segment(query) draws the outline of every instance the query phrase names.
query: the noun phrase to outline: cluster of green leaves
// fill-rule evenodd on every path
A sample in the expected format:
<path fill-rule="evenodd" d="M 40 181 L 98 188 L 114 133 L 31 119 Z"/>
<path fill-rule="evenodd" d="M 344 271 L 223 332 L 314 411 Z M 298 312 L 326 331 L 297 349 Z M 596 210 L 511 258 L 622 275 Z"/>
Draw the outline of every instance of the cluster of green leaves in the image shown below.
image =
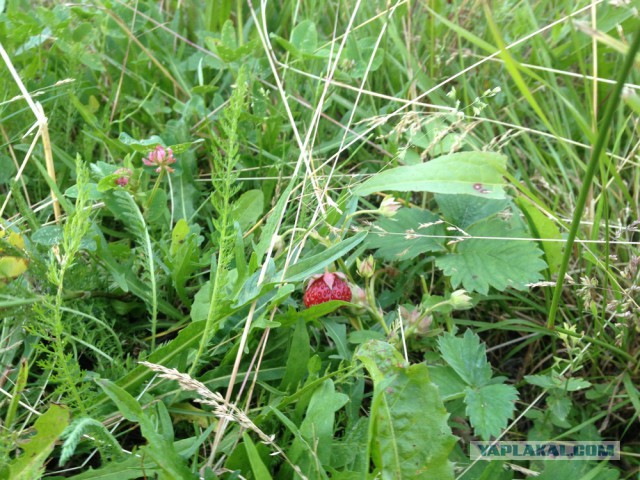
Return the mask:
<path fill-rule="evenodd" d="M 563 308 L 564 325 L 545 329 L 549 291 L 527 292 L 530 284 L 554 280 L 562 259 L 563 219 L 570 216 L 584 165 L 584 147 L 593 141 L 597 101 L 609 94 L 609 83 L 599 81 L 595 99 L 591 83 L 559 77 L 561 69 L 591 75 L 590 62 L 598 60 L 598 76 L 612 79 L 619 52 L 629 48 L 611 35 L 635 30 L 640 23 L 631 6 L 605 4 L 595 7 L 601 47 L 593 60 L 590 37 L 562 21 L 498 57 L 504 64 L 484 62 L 469 75 L 458 75 L 481 55 L 498 53 L 504 45 L 558 19 L 576 6 L 546 2 L 497 5 L 490 13 L 443 2 L 398 4 L 381 14 L 377 2 L 362 2 L 354 13 L 323 2 L 285 1 L 277 7 L 253 12 L 243 2 L 101 2 L 85 5 L 32 5 L 26 0 L 0 0 L 0 38 L 22 80 L 46 111 L 57 178 L 53 183 L 45 168 L 43 147 L 26 136 L 34 120 L 8 70 L 0 67 L 0 139 L 0 316 L 0 382 L 8 394 L 0 404 L 0 478 L 272 478 L 517 478 L 503 462 L 470 464 L 466 450 L 468 438 L 492 439 L 502 434 L 518 409 L 545 395 L 508 434 L 529 439 L 631 439 L 638 411 L 637 330 L 632 322 L 638 258 L 625 244 L 581 246 L 575 259 L 574 282 L 588 283 Z M 613 211 L 637 218 L 637 177 L 628 153 L 635 151 L 634 123 L 621 112 L 594 188 L 617 187 L 595 196 L 591 221 L 606 226 Z M 326 268 L 342 270 L 354 288 L 354 302 L 330 302 L 304 310 L 301 300 L 304 280 Z M 518 464 L 547 479 L 563 477 L 616 479 L 639 467 L 634 456 L 612 466 L 583 462 Z M 171 148 L 178 162 L 159 173 L 141 161 L 157 147 Z M 380 192 L 392 193 L 403 205 L 392 218 L 376 214 Z M 358 262 L 372 252 L 378 262 L 370 278 L 359 277 Z M 321 108 L 315 111 L 342 40 L 343 51 Z M 176 370 L 163 380 L 139 360 Z M 56 194 L 65 216 L 52 216 L 50 191 Z M 417 99 L 410 114 L 395 109 L 403 98 Z M 537 71 L 518 63 L 519 59 L 552 68 Z M 624 100 L 637 110 L 637 96 L 630 90 Z M 275 86 L 273 62 L 285 91 Z M 446 88 L 433 89 L 442 79 L 453 79 Z M 635 241 L 631 226 L 620 235 Z M 583 233 L 597 240 L 597 227 Z M 344 37 L 351 13 L 355 22 Z"/>
<path fill-rule="evenodd" d="M 435 199 L 439 209 L 439 216 L 428 210 L 413 208 L 399 210 L 397 217 L 380 219 L 375 225 L 366 245 L 377 250 L 376 255 L 388 261 L 406 261 L 424 253 L 434 254 L 436 266 L 450 279 L 454 289 L 461 285 L 468 291 L 488 294 L 490 286 L 502 292 L 508 287 L 523 290 L 530 284 L 542 279 L 541 273 L 547 266 L 534 240 L 527 240 L 527 226 L 522 221 L 517 208 L 505 195 L 503 177 L 506 167 L 506 157 L 496 154 L 473 152 L 464 152 L 436 158 L 427 163 L 395 168 L 376 175 L 358 187 L 356 193 L 365 194 L 375 191 L 407 191 L 436 193 Z"/>

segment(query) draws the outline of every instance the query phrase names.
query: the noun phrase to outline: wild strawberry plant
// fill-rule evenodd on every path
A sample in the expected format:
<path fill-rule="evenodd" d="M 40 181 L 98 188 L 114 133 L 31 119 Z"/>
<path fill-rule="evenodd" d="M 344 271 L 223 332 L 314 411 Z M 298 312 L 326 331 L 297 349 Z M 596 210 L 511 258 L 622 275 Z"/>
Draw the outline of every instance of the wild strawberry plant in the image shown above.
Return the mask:
<path fill-rule="evenodd" d="M 299 2 L 106 2 L 52 5 L 0 0 L 0 284 L 0 478 L 167 478 L 314 478 L 541 478 L 635 478 L 639 468 L 635 423 L 638 414 L 637 235 L 637 72 L 631 71 L 637 51 L 638 12 L 627 2 L 574 3 L 529 2 L 473 8 L 453 3 Z M 623 457 L 613 462 L 473 462 L 467 453 L 470 440 L 621 440 Z"/>

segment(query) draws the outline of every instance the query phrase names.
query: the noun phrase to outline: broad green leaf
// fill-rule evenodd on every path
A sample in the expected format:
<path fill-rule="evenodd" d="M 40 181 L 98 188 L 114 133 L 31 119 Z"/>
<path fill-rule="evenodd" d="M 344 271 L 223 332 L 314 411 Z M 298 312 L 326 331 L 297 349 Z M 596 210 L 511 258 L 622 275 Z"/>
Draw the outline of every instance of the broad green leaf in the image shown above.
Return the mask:
<path fill-rule="evenodd" d="M 374 340 L 362 346 L 355 355 L 363 362 L 374 382 L 374 392 L 370 416 L 369 442 L 372 460 L 384 479 L 424 479 L 428 471 L 428 478 L 445 480 L 454 478 L 453 466 L 447 458 L 455 446 L 455 438 L 452 434 L 447 422 L 448 415 L 440 397 L 437 388 L 430 380 L 426 364 L 408 365 L 397 350 L 387 343 Z"/>
<path fill-rule="evenodd" d="M 451 333 L 445 333 L 438 338 L 438 347 L 443 358 L 456 373 L 470 386 L 478 388 L 487 384 L 492 377 L 492 371 L 486 357 L 486 349 L 485 344 L 481 342 L 479 336 L 467 329 L 462 337 L 458 337 Z"/>
<path fill-rule="evenodd" d="M 440 394 L 444 402 L 446 402 L 452 398 L 456 398 L 465 391 L 467 384 L 451 367 L 442 365 L 440 366 L 429 366 L 429 374 L 432 382 L 438 386 Z"/>
<path fill-rule="evenodd" d="M 544 468 L 541 474 L 535 478 L 538 480 L 556 480 L 560 479 L 581 480 L 618 480 L 620 476 L 619 472 L 608 467 L 606 462 L 599 462 L 597 463 L 585 461 L 575 461 L 549 461 L 541 462 Z"/>
<path fill-rule="evenodd" d="M 286 271 L 284 281 L 290 283 L 304 280 L 311 275 L 321 271 L 331 263 L 342 257 L 354 248 L 364 240 L 367 234 L 366 232 L 360 232 L 354 236 L 344 240 L 342 240 L 326 249 L 324 252 L 311 256 L 307 257 L 293 265 Z"/>
<path fill-rule="evenodd" d="M 505 209 L 508 204 L 508 199 L 499 200 L 482 198 L 468 195 L 459 195 L 435 194 L 435 199 L 438 204 L 441 214 L 445 220 L 454 226 L 465 229 L 478 221 L 489 217 Z"/>
<path fill-rule="evenodd" d="M 17 277 L 26 271 L 28 267 L 27 260 L 20 257 L 8 256 L 0 257 L 0 286 L 9 281 Z"/>
<path fill-rule="evenodd" d="M 312 54 L 316 50 L 317 44 L 317 32 L 315 23 L 309 20 L 304 20 L 295 27 L 291 33 L 290 42 L 297 50 L 304 54 Z"/>
<path fill-rule="evenodd" d="M 356 41 L 352 40 L 348 42 L 343 57 L 352 62 L 352 66 L 347 72 L 352 78 L 363 78 L 368 69 L 369 73 L 374 72 L 379 69 L 382 64 L 384 57 L 384 49 L 379 47 L 375 49 L 376 37 L 365 37 Z M 373 60 L 370 58 L 375 54 Z"/>
<path fill-rule="evenodd" d="M 310 355 L 310 342 L 306 324 L 301 320 L 299 320 L 291 337 L 290 348 L 284 377 L 281 383 L 280 389 L 294 393 L 298 386 L 302 383 L 307 372 L 307 365 Z"/>
<path fill-rule="evenodd" d="M 232 212 L 232 219 L 238 222 L 243 231 L 254 224 L 263 212 L 264 208 L 264 194 L 262 190 L 254 189 L 244 193 L 234 202 L 234 206 Z"/>
<path fill-rule="evenodd" d="M 409 130 L 404 134 L 408 145 L 414 145 L 417 149 L 412 149 L 408 148 L 404 150 L 403 163 L 404 165 L 424 163 L 417 151 L 428 150 L 432 156 L 438 156 L 448 154 L 456 144 L 464 141 L 465 136 L 458 132 L 456 128 L 452 128 L 451 123 L 445 116 L 440 118 L 433 118 L 433 121 L 425 122 L 418 131 Z"/>
<path fill-rule="evenodd" d="M 196 293 L 190 311 L 190 317 L 193 322 L 198 322 L 206 320 L 207 318 L 210 306 L 211 288 L 211 282 L 207 280 Z"/>
<path fill-rule="evenodd" d="M 179 219 L 173 229 L 171 238 L 170 255 L 174 256 L 180 247 L 184 242 L 189 234 L 190 228 L 186 220 L 184 219 Z"/>
<path fill-rule="evenodd" d="M 118 138 L 119 142 L 125 145 L 130 147 L 134 150 L 141 153 L 146 153 L 150 152 L 154 148 L 159 145 L 164 145 L 163 139 L 156 135 L 154 135 L 147 139 L 141 140 L 135 139 L 123 131 Z"/>
<path fill-rule="evenodd" d="M 377 249 L 375 256 L 383 259 L 392 261 L 409 260 L 423 253 L 446 251 L 444 244 L 444 239 L 423 237 L 429 235 L 444 236 L 446 232 L 443 225 L 439 222 L 439 217 L 427 210 L 422 210 L 415 208 L 401 208 L 393 218 L 382 217 L 374 223 L 365 242 L 366 248 Z"/>
<path fill-rule="evenodd" d="M 309 478 L 318 478 L 324 471 L 330 460 L 334 430 L 335 414 L 350 400 L 345 394 L 336 392 L 334 383 L 331 379 L 327 379 L 314 391 L 307 408 L 305 417 L 299 429 L 300 435 L 306 443 L 314 448 L 314 455 L 310 455 L 302 445 L 300 439 L 294 439 L 288 453 L 292 462 L 296 463 Z"/>
<path fill-rule="evenodd" d="M 525 199 L 521 197 L 515 199 L 515 202 L 522 211 L 527 219 L 530 229 L 537 238 L 544 239 L 558 240 L 562 239 L 561 233 L 556 223 L 545 215 L 538 209 Z M 545 259 L 551 274 L 556 273 L 562 260 L 563 243 L 558 241 L 545 241 L 541 240 L 540 242 L 544 251 Z"/>
<path fill-rule="evenodd" d="M 301 318 L 306 322 L 314 321 L 324 317 L 343 306 L 348 306 L 352 305 L 351 303 L 337 300 L 333 300 L 313 306 L 299 311 L 291 308 L 286 313 L 275 316 L 276 320 L 282 324 L 282 326 L 287 326 L 295 324 L 297 320 Z"/>
<path fill-rule="evenodd" d="M 384 340 L 386 336 L 382 332 L 374 330 L 356 330 L 358 331 L 353 331 L 348 335 L 348 339 L 349 343 L 360 345 L 365 343 L 371 340 Z"/>
<path fill-rule="evenodd" d="M 56 404 L 52 404 L 46 412 L 36 420 L 34 427 L 36 434 L 26 443 L 20 446 L 23 453 L 9 464 L 10 479 L 32 479 L 41 478 L 41 475 L 44 471 L 44 463 L 53 450 L 56 441 L 68 425 L 70 420 L 70 415 L 69 411 L 66 407 Z"/>
<path fill-rule="evenodd" d="M 552 374 L 548 375 L 528 375 L 524 377 L 525 381 L 533 385 L 548 389 L 558 389 L 571 392 L 576 391 L 590 387 L 591 383 L 578 377 L 566 378 L 557 374 Z"/>
<path fill-rule="evenodd" d="M 183 303 L 190 305 L 191 301 L 185 287 L 186 283 L 198 265 L 198 258 L 199 254 L 198 245 L 198 239 L 196 234 L 190 231 L 190 227 L 184 219 L 180 219 L 176 224 L 173 230 L 170 249 L 170 267 L 171 277 L 177 292 Z"/>
<path fill-rule="evenodd" d="M 98 192 L 102 193 L 119 187 L 116 182 L 121 175 L 115 173 L 104 177 L 99 180 L 97 187 Z"/>
<path fill-rule="evenodd" d="M 11 255 L 5 256 L 0 255 L 0 287 L 5 285 L 12 280 L 16 278 L 26 271 L 28 267 L 28 260 L 19 256 L 15 256 Z M 4 250 L 2 245 L 4 244 L 9 253 L 19 250 L 25 250 L 25 245 L 24 238 L 17 231 L 9 231 L 9 236 L 5 239 L 7 230 L 0 230 L 0 239 L 2 239 L 0 245 L 0 254 L 2 254 Z"/>
<path fill-rule="evenodd" d="M 188 142 L 177 144 L 170 145 L 168 148 L 172 148 L 171 149 L 174 155 L 177 155 L 185 152 L 189 149 L 195 145 L 197 145 L 204 142 L 204 139 L 199 139 L 192 142 Z"/>
<path fill-rule="evenodd" d="M 526 290 L 528 284 L 539 281 L 542 277 L 540 272 L 546 268 L 546 264 L 541 257 L 543 252 L 537 247 L 535 242 L 527 239 L 526 233 L 520 230 L 509 228 L 508 224 L 496 217 L 477 223 L 465 231 L 471 236 L 463 239 L 456 246 L 456 250 L 437 259 L 436 264 L 446 275 L 451 277 L 452 286 L 456 288 L 461 284 L 467 291 L 487 294 L 491 286 L 501 292 L 510 287 L 520 290 Z M 495 239 L 486 237 L 499 237 Z"/>
<path fill-rule="evenodd" d="M 624 373 L 623 382 L 625 389 L 632 404 L 636 411 L 635 416 L 633 417 L 637 418 L 640 414 L 640 393 L 637 388 L 633 383 L 628 373 Z"/>
<path fill-rule="evenodd" d="M 148 445 L 142 448 L 153 459 L 169 478 L 184 479 L 194 478 L 195 476 L 187 467 L 184 459 L 179 456 L 174 445 L 158 432 L 155 424 L 133 396 L 114 383 L 102 378 L 98 383 L 106 394 L 116 405 L 118 409 L 127 420 L 138 423 L 143 436 L 148 441 Z"/>
<path fill-rule="evenodd" d="M 474 429 L 475 433 L 485 440 L 498 436 L 507 425 L 509 419 L 512 418 L 515 407 L 515 402 L 518 396 L 517 390 L 511 385 L 500 384 L 484 385 L 478 389 L 468 388 L 466 390 L 465 402 L 467 406 L 466 412 Z"/>
<path fill-rule="evenodd" d="M 367 456 L 367 449 L 369 418 L 359 416 L 354 425 L 347 428 L 341 441 L 335 443 L 332 452 L 331 468 L 329 470 L 332 479 L 347 479 L 360 480 L 364 477 L 362 472 L 368 471 L 369 460 Z M 350 408 L 348 404 L 346 408 Z"/>
<path fill-rule="evenodd" d="M 547 397 L 546 404 L 549 411 L 555 418 L 554 423 L 565 424 L 560 426 L 564 426 L 564 428 L 570 428 L 571 424 L 567 421 L 567 417 L 571 411 L 572 403 L 570 398 L 563 393 L 557 392 Z"/>
<path fill-rule="evenodd" d="M 292 180 L 287 187 L 281 194 L 276 204 L 268 218 L 260 236 L 260 240 L 258 244 L 255 248 L 255 252 L 257 257 L 258 262 L 261 262 L 263 257 L 266 253 L 271 243 L 279 225 L 280 219 L 284 212 L 288 200 L 294 185 Z"/>
<path fill-rule="evenodd" d="M 236 30 L 231 20 L 227 20 L 224 24 L 221 33 L 220 43 L 229 49 L 233 50 L 237 49 Z"/>
<path fill-rule="evenodd" d="M 346 324 L 340 322 L 336 319 L 326 319 L 321 323 L 325 329 L 327 334 L 334 344 L 338 353 L 337 357 L 349 361 L 351 360 L 351 352 L 349 349 L 346 333 Z M 336 358 L 336 355 L 331 356 Z"/>
<path fill-rule="evenodd" d="M 243 438 L 244 444 L 254 477 L 254 478 L 268 480 L 272 479 L 272 477 L 259 454 L 257 449 L 247 432 L 243 432 Z"/>
<path fill-rule="evenodd" d="M 63 239 L 63 231 L 61 226 L 57 225 L 48 225 L 40 228 L 31 236 L 31 240 L 35 243 L 46 246 L 50 246 L 57 245 L 61 243 Z"/>
<path fill-rule="evenodd" d="M 144 219 L 146 219 L 148 225 L 147 230 L 155 230 L 153 227 L 163 228 L 168 223 L 168 219 L 170 215 L 167 192 L 162 189 L 158 189 L 151 199 L 151 201 L 147 206 L 144 215 Z"/>
<path fill-rule="evenodd" d="M 506 169 L 506 157 L 497 153 L 481 152 L 460 152 L 439 157 L 425 163 L 414 165 L 398 167 L 378 173 L 354 189 L 355 195 L 364 196 L 375 192 L 394 191 L 405 191 L 426 192 L 450 194 L 466 194 L 494 199 L 501 199 L 505 198 L 503 173 Z"/>

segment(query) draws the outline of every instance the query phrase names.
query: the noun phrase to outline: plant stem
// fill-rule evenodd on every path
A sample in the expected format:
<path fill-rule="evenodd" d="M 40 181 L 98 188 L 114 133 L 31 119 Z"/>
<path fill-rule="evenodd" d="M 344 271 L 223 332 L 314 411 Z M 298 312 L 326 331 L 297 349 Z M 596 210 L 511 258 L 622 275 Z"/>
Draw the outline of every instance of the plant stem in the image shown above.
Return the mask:
<path fill-rule="evenodd" d="M 161 169 L 159 174 L 157 178 L 152 191 L 145 207 L 145 212 L 148 210 L 155 195 L 157 191 L 164 174 L 164 169 Z"/>
<path fill-rule="evenodd" d="M 548 328 L 554 328 L 557 313 L 564 284 L 564 278 L 567 271 L 573 245 L 575 240 L 587 199 L 598 164 L 601 153 L 607 140 L 609 131 L 624 83 L 633 65 L 636 54 L 640 46 L 640 28 L 635 33 L 613 91 L 611 95 L 601 122 L 600 127 L 584 177 L 567 238 L 564 254 L 558 272 L 547 324 Z"/>
<path fill-rule="evenodd" d="M 369 306 L 368 310 L 374 318 L 383 328 L 388 337 L 390 330 L 385 321 L 383 317 L 379 312 L 377 308 L 374 291 L 375 278 L 379 272 L 375 272 L 374 274 L 367 283 L 366 290 L 366 294 L 367 302 Z"/>

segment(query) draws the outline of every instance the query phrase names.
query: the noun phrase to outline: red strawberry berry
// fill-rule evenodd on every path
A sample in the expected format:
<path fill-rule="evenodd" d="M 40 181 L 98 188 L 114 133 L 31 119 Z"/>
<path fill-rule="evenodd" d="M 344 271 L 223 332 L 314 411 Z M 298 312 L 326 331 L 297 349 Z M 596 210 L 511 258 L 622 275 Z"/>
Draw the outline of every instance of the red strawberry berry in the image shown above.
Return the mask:
<path fill-rule="evenodd" d="M 305 292 L 303 299 L 305 306 L 309 307 L 333 300 L 351 301 L 352 293 L 350 288 L 344 280 L 346 278 L 344 274 L 340 273 L 331 273 L 327 272 L 320 275 L 311 276 L 310 283 Z"/>

